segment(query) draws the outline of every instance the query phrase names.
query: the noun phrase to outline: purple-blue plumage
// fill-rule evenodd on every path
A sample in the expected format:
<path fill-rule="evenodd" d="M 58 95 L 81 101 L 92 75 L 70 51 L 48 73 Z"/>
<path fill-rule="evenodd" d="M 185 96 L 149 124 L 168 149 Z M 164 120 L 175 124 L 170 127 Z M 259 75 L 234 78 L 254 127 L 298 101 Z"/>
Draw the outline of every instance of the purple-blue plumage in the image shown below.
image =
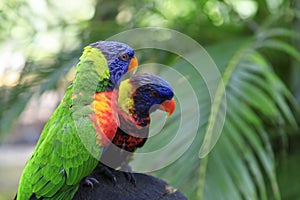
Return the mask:
<path fill-rule="evenodd" d="M 134 55 L 134 50 L 129 46 L 123 43 L 112 41 L 98 41 L 98 42 L 90 44 L 92 47 L 100 49 L 101 51 L 104 55 L 108 63 L 108 67 L 110 72 L 110 77 L 109 84 L 110 86 L 114 86 L 119 85 L 121 78 L 128 70 L 128 65 L 133 57 Z"/>

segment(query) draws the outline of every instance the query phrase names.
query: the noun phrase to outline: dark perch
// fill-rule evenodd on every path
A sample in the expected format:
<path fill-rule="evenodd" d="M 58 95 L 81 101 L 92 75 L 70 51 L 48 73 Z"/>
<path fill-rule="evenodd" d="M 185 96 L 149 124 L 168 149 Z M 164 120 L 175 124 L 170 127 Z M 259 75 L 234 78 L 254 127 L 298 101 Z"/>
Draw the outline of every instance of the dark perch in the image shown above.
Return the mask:
<path fill-rule="evenodd" d="M 98 179 L 99 183 L 92 188 L 81 184 L 79 190 L 75 195 L 74 200 L 111 200 L 148 200 L 187 200 L 187 198 L 181 193 L 173 188 L 164 181 L 149 175 L 137 173 L 134 174 L 136 181 L 136 186 L 126 179 L 123 172 L 118 171 L 114 171 L 117 181 L 116 185 L 110 180 L 102 174 L 97 174 L 93 176 Z"/>

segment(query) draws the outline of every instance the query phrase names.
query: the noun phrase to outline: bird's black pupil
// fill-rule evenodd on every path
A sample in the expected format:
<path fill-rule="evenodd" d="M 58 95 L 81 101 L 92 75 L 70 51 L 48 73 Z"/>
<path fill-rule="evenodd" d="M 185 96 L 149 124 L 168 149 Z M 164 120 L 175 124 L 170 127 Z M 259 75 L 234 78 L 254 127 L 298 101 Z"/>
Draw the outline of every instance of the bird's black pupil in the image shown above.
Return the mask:
<path fill-rule="evenodd" d="M 152 97 L 157 97 L 158 93 L 157 95 L 157 92 L 152 92 L 151 96 L 152 94 Z"/>
<path fill-rule="evenodd" d="M 125 61 L 127 60 L 127 55 L 125 54 L 124 53 L 121 57 L 122 60 Z"/>

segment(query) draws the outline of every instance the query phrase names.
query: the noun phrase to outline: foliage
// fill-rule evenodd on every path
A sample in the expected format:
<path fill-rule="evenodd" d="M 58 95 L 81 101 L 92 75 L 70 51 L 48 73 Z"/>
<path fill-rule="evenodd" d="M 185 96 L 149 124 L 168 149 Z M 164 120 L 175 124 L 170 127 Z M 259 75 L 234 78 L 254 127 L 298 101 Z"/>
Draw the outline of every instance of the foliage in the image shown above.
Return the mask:
<path fill-rule="evenodd" d="M 189 151 L 175 164 L 166 169 L 162 170 L 161 174 L 170 177 L 171 174 L 177 174 L 180 178 L 176 176 L 174 182 L 180 187 L 186 187 L 190 197 L 198 196 L 207 199 L 238 199 L 242 198 L 259 199 L 270 199 L 268 192 L 271 189 L 274 199 L 281 199 L 276 176 L 274 151 L 273 153 L 271 142 L 275 130 L 276 134 L 283 134 L 283 137 L 287 137 L 286 130 L 292 128 L 296 129 L 297 125 L 292 110 L 298 108 L 290 93 L 284 85 L 273 72 L 271 67 L 263 56 L 249 46 L 240 48 L 230 59 L 223 75 L 223 79 L 226 85 L 227 111 L 226 119 L 221 137 L 214 149 L 208 156 L 201 160 L 191 162 L 188 167 L 192 169 L 188 174 L 185 168 L 179 168 L 193 156 L 197 155 L 201 144 L 201 137 L 195 140 L 194 144 Z M 205 101 L 199 101 L 203 103 L 201 111 L 205 113 L 209 111 L 209 102 Z M 198 133 L 200 135 L 209 134 L 209 132 L 204 133 L 207 125 L 203 124 Z M 196 174 L 199 180 L 191 181 Z M 213 118 L 209 123 L 218 119 Z M 203 92 L 200 95 L 209 95 Z M 292 104 L 291 108 L 286 104 Z M 199 185 L 205 186 L 199 189 Z M 216 188 L 216 184 L 222 186 Z M 233 189 L 238 187 L 238 191 Z M 250 44 L 254 44 L 252 40 Z"/>
<path fill-rule="evenodd" d="M 204 80 L 192 72 L 186 62 L 168 53 L 140 52 L 140 63 L 155 62 L 167 64 L 176 69 L 181 69 L 196 91 L 201 112 L 201 119 L 197 135 L 188 151 L 174 163 L 154 173 L 158 176 L 165 179 L 179 189 L 191 199 L 292 199 L 299 198 L 300 192 L 289 184 L 294 182 L 299 164 L 296 154 L 300 148 L 295 141 L 299 140 L 298 128 L 299 120 L 299 104 L 296 100 L 300 94 L 298 85 L 299 81 L 299 36 L 298 32 L 300 25 L 299 3 L 295 1 L 275 1 L 280 3 L 271 4 L 269 0 L 260 1 L 249 0 L 254 12 L 244 12 L 239 1 L 228 0 L 224 1 L 212 0 L 188 0 L 183 4 L 179 1 L 136 1 L 89 1 L 94 13 L 93 18 L 83 18 L 71 23 L 69 18 L 61 14 L 56 14 L 57 21 L 47 28 L 44 32 L 75 30 L 74 34 L 62 36 L 60 48 L 54 52 L 49 52 L 39 46 L 26 46 L 34 41 L 28 38 L 35 38 L 40 29 L 37 25 L 27 37 L 21 34 L 22 48 L 26 55 L 26 63 L 16 84 L 12 85 L 2 85 L 0 90 L 3 95 L 1 99 L 0 126 L 1 134 L 6 133 L 34 94 L 61 87 L 64 77 L 78 58 L 83 44 L 105 38 L 128 28 L 152 26 L 160 26 L 172 28 L 190 36 L 205 47 L 221 71 L 226 93 L 217 94 L 226 98 L 226 119 L 221 136 L 213 150 L 206 158 L 199 159 L 198 155 L 204 136 L 208 138 L 211 133 L 207 126 L 217 121 L 220 102 L 211 102 Z M 30 27 L 31 16 L 22 16 L 23 20 L 15 21 L 10 27 L 8 22 L 19 17 L 6 14 L 15 9 L 28 14 L 33 9 L 16 0 L 10 2 L 5 8 L 8 12 L 1 12 L 0 16 L 5 23 L 1 23 L 0 30 L 6 30 L 1 38 L 3 47 L 14 25 L 23 22 L 22 27 Z M 148 141 L 145 148 L 155 148 L 172 139 L 178 128 L 179 112 L 176 110 L 172 119 L 167 121 L 165 127 L 159 135 Z M 181 95 L 185 96 L 188 103 L 189 95 L 185 93 L 185 89 L 176 84 Z M 48 10 L 56 9 L 54 1 L 46 1 Z M 188 117 L 193 118 L 189 113 L 183 113 Z M 192 103 L 189 109 L 194 109 Z M 64 38 L 71 38 L 65 42 Z M 183 138 L 184 142 L 190 138 Z M 38 52 L 44 52 L 42 56 Z M 167 73 L 161 70 L 161 74 Z"/>

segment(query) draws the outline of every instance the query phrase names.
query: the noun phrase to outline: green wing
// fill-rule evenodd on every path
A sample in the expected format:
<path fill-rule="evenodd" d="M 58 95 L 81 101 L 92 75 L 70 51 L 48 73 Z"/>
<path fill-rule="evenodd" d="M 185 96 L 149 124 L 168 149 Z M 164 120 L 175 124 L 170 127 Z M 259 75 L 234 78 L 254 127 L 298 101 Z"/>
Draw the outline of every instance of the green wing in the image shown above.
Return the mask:
<path fill-rule="evenodd" d="M 102 85 L 109 77 L 108 67 L 105 59 L 101 52 L 88 46 L 84 52 L 80 62 L 77 66 L 77 73 L 73 84 L 68 88 L 64 98 L 45 126 L 33 154 L 26 165 L 20 180 L 17 197 L 18 200 L 28 200 L 34 193 L 37 198 L 64 200 L 71 199 L 78 189 L 80 180 L 91 173 L 95 168 L 103 148 L 96 144 L 96 133 L 92 123 L 87 114 L 93 113 L 89 105 L 93 102 L 93 95 L 98 87 L 101 80 Z"/>
<path fill-rule="evenodd" d="M 67 194 L 60 199 L 69 199 L 65 196 L 74 196 L 70 194 L 77 192 L 78 184 L 82 178 L 90 174 L 96 166 L 98 161 L 85 147 L 81 140 L 72 116 L 72 110 L 64 99 L 46 125 L 43 131 L 40 139 L 33 154 L 27 164 L 20 181 L 20 185 L 18 193 L 18 199 L 29 199 L 32 194 L 35 193 L 37 197 L 53 197 L 64 194 Z M 90 123 L 87 119 L 85 127 L 91 126 L 85 131 L 94 133 L 94 140 L 95 138 L 95 130 L 91 122 Z M 70 98 L 68 94 L 65 97 Z M 93 144 L 97 144 L 95 140 Z M 99 156 L 101 152 L 99 149 Z"/>

